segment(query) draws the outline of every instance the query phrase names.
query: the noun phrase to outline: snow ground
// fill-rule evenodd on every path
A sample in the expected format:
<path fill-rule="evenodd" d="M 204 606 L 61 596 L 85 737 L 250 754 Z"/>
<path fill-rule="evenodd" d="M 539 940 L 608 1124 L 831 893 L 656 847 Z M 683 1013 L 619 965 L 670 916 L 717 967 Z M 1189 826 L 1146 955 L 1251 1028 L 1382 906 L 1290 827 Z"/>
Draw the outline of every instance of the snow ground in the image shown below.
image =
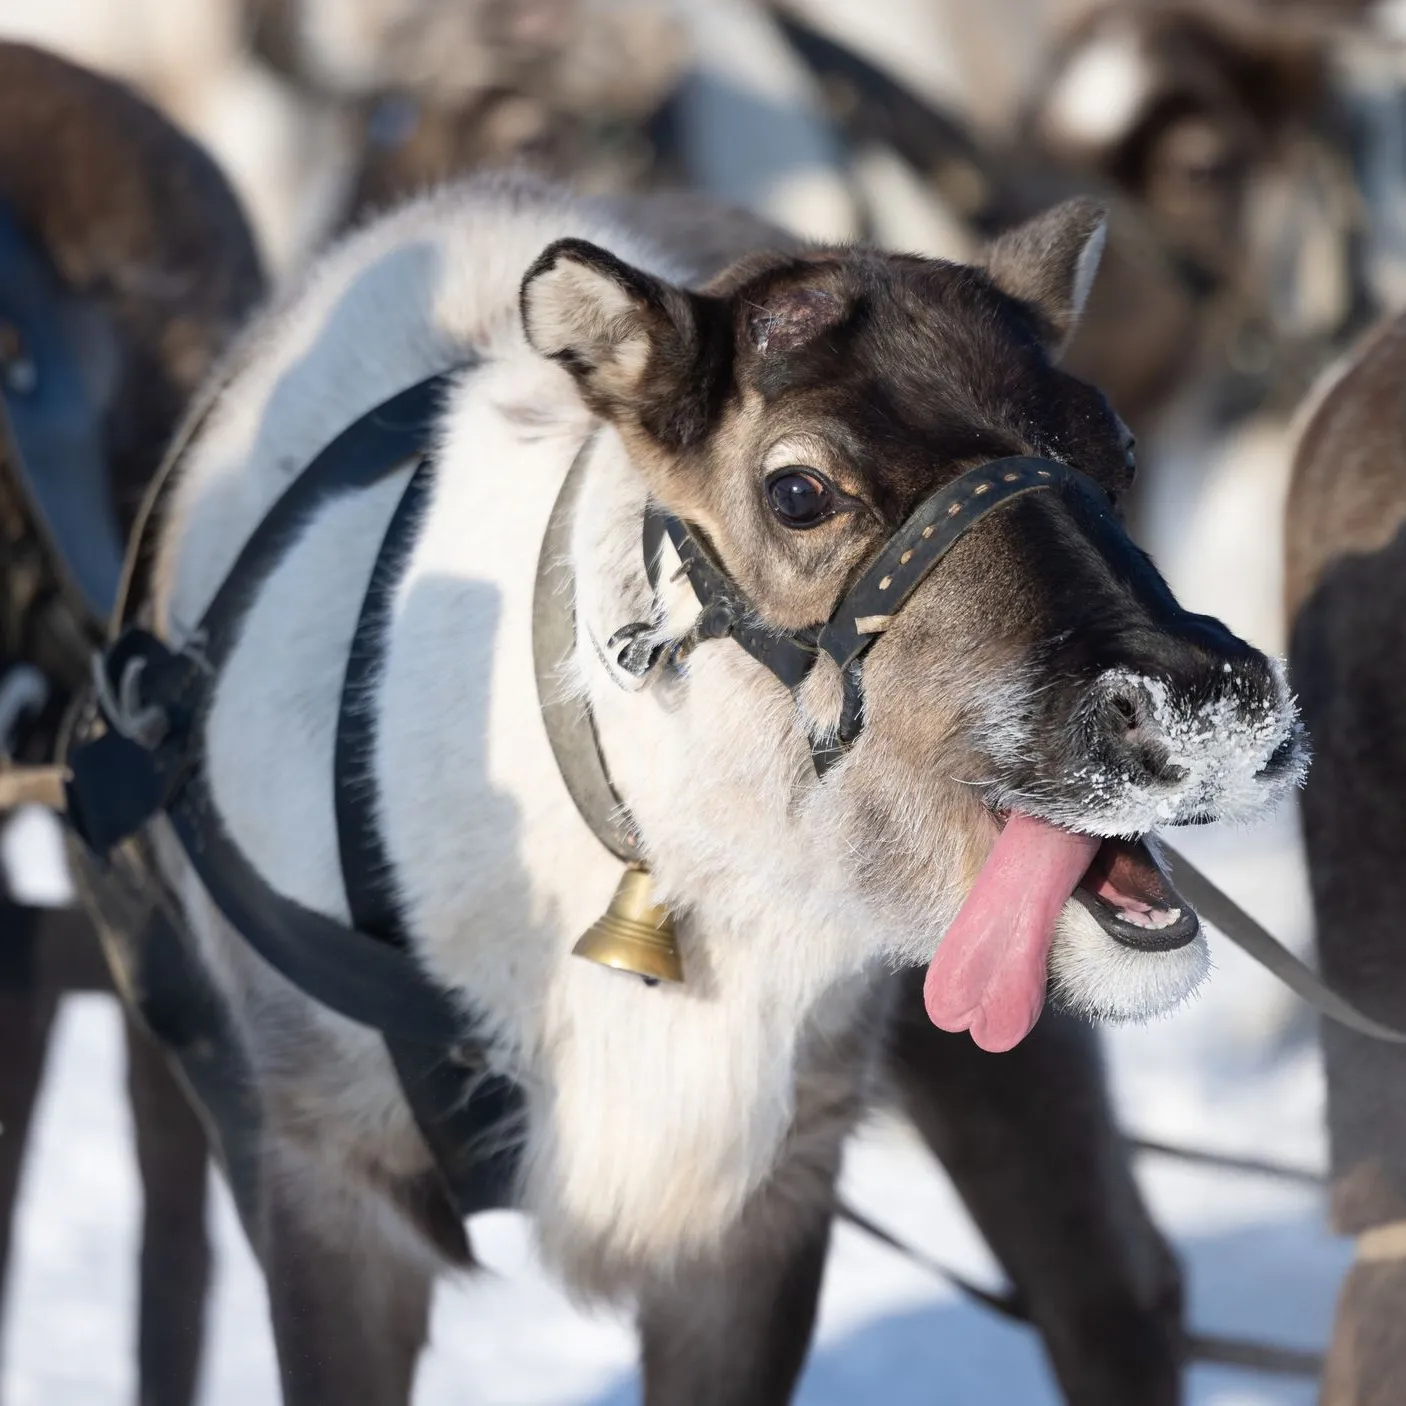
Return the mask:
<path fill-rule="evenodd" d="M 22 1198 L 0 1394 L 7 1406 L 125 1406 L 132 1398 L 137 1189 L 121 1085 L 123 1056 L 116 1010 L 104 997 L 71 997 L 61 1019 Z M 1112 1031 L 1108 1043 L 1115 1097 L 1126 1125 L 1146 1135 L 1320 1166 L 1322 1083 L 1308 1018 L 1223 940 L 1212 938 L 1218 967 L 1205 996 L 1182 1013 L 1147 1028 Z M 888 1406 L 1051 1406 L 1058 1400 L 1033 1335 L 966 1303 L 882 1246 L 841 1225 L 827 1274 L 818 1341 L 799 1396 L 800 1406 L 882 1401 Z M 523 1218 L 504 1213 L 475 1220 L 475 1248 L 494 1274 L 442 1287 L 415 1398 L 417 1406 L 633 1406 L 638 1397 L 629 1325 L 575 1310 L 534 1263 Z M 1152 1206 L 1186 1258 L 1194 1326 L 1306 1346 L 1323 1344 L 1348 1249 L 1325 1232 L 1322 1195 L 1283 1183 L 1147 1160 L 1140 1170 Z M 997 1283 L 995 1266 L 939 1169 L 903 1127 L 883 1121 L 856 1140 L 846 1165 L 845 1193 L 884 1226 L 985 1282 Z M 245 1406 L 277 1400 L 271 1345 L 258 1276 L 222 1185 L 214 1207 L 218 1277 L 202 1401 L 205 1406 Z M 1301 950 L 1307 941 L 1306 902 L 1293 818 L 1287 815 L 1258 830 L 1228 835 L 1209 829 L 1177 837 L 1193 858 Z M 1312 1384 L 1221 1369 L 1196 1369 L 1190 1378 L 1189 1406 L 1311 1406 Z"/>

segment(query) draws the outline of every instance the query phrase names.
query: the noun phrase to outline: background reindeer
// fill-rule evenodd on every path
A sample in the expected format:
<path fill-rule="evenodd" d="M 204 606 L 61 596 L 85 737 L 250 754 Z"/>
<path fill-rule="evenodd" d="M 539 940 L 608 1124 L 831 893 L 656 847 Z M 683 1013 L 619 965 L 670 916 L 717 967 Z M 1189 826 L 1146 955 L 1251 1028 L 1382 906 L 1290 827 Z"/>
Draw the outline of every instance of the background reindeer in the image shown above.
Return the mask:
<path fill-rule="evenodd" d="M 129 528 L 146 485 L 186 402 L 262 289 L 261 273 L 243 215 L 213 161 L 147 105 L 119 86 L 33 48 L 0 43 L 0 209 L 54 285 L 49 315 L 67 322 L 62 356 L 43 360 L 5 316 L 8 297 L 37 291 L 33 271 L 9 245 L 0 278 L 0 372 L 15 398 L 47 389 L 40 378 L 74 376 L 85 402 L 67 407 L 91 425 L 99 469 L 117 516 L 113 534 Z M 139 1355 L 144 1401 L 163 1404 L 190 1400 L 200 1351 L 208 1251 L 205 1234 L 206 1139 L 156 1046 L 132 1019 L 128 1021 L 129 1081 L 138 1157 L 146 1192 L 141 1281 L 142 1321 Z M 103 628 L 70 584 L 18 486 L 18 463 L 5 464 L 0 585 L 6 753 L 30 761 L 52 756 L 60 717 L 88 674 L 88 655 Z M 6 900 L 0 917 L 0 1277 L 9 1263 L 11 1221 L 29 1125 L 61 992 L 112 987 L 93 934 L 75 910 Z M 63 467 L 17 433 L 0 452 L 26 454 L 31 475 L 56 475 Z"/>
<path fill-rule="evenodd" d="M 1403 848 L 1399 798 L 1403 772 L 1403 722 L 1400 710 L 1402 605 L 1406 602 L 1406 564 L 1401 527 L 1406 518 L 1406 430 L 1401 417 L 1401 388 L 1406 370 L 1406 327 L 1399 316 L 1381 325 L 1321 385 L 1307 414 L 1296 458 L 1287 519 L 1286 606 L 1293 625 L 1291 664 L 1315 741 L 1316 762 L 1303 810 L 1322 968 L 1338 986 L 1390 1021 L 1406 1020 L 1398 918 L 1399 870 Z M 1406 1200 L 1406 1121 L 1400 1051 L 1324 1025 L 1322 1037 L 1327 1067 L 1333 1179 L 1331 1209 L 1336 1230 L 1356 1238 L 1356 1256 L 1341 1293 L 1322 1399 L 1326 1406 L 1375 1406 L 1397 1396 L 1406 1347 L 1402 1311 L 1406 1298 Z"/>

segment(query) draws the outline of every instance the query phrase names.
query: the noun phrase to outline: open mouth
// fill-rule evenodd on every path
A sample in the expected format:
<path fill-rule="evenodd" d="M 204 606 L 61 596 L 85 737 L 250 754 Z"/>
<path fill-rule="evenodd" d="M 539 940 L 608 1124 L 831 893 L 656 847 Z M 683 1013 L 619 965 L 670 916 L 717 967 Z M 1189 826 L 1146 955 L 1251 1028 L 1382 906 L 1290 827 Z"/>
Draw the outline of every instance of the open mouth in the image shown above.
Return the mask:
<path fill-rule="evenodd" d="M 1172 951 L 1193 941 L 1200 929 L 1197 915 L 1172 887 L 1143 840 L 1104 839 L 1073 894 L 1114 940 L 1142 951 Z"/>
<path fill-rule="evenodd" d="M 990 1051 L 1009 1050 L 1029 1033 L 1043 1008 L 1049 977 L 1049 954 L 1059 919 L 1071 898 L 1078 900 L 1112 941 L 1147 954 L 1168 953 L 1194 941 L 1200 921 L 1161 871 L 1144 840 L 1107 839 L 1071 831 L 1017 809 L 994 817 L 1001 830 L 955 920 L 939 943 L 928 969 L 924 990 L 925 1006 L 934 1024 L 948 1031 L 968 1030 L 978 1045 Z"/>

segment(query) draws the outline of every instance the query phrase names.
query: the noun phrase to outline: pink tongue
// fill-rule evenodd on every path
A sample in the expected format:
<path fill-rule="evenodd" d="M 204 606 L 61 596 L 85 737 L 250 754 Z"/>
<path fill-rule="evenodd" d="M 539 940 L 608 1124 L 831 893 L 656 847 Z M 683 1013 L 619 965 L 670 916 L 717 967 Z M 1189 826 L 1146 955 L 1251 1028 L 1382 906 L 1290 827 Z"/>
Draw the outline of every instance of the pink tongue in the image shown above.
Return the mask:
<path fill-rule="evenodd" d="M 994 1052 L 1010 1050 L 1031 1031 L 1042 1009 L 1046 986 L 1048 952 L 1057 916 L 1091 863 L 1101 843 L 1097 838 L 1076 834 L 1019 812 L 1012 812 L 957 917 L 939 945 L 927 972 L 924 990 L 926 1010 L 935 1026 L 950 1031 L 968 1030 L 979 1047 Z"/>

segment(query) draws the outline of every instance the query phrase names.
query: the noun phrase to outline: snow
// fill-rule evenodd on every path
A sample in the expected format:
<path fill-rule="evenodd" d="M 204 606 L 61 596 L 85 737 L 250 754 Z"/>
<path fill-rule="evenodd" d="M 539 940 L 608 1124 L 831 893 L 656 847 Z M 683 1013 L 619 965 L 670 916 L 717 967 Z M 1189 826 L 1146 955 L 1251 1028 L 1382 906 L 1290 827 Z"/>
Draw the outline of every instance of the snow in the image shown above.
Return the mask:
<path fill-rule="evenodd" d="M 61 1015 L 22 1195 L 0 1387 L 6 1406 L 124 1406 L 132 1398 L 137 1187 L 130 1150 L 117 1008 L 103 996 L 70 997 Z M 1151 1026 L 1111 1031 L 1107 1040 L 1115 1099 L 1126 1127 L 1148 1136 L 1321 1167 L 1323 1086 L 1309 1019 L 1238 951 L 1213 935 L 1217 970 L 1194 1006 Z M 985 1313 L 863 1233 L 839 1226 L 826 1279 L 817 1342 L 797 1399 L 801 1406 L 881 1400 L 889 1406 L 1054 1405 L 1058 1399 L 1033 1334 Z M 486 1273 L 440 1287 L 415 1406 L 631 1406 L 639 1400 L 629 1323 L 573 1308 L 536 1264 L 522 1217 L 500 1213 L 475 1219 L 471 1230 Z M 1307 1347 L 1322 1347 L 1349 1249 L 1326 1233 L 1322 1193 L 1287 1183 L 1144 1158 L 1138 1170 L 1153 1209 L 1185 1259 L 1194 1327 Z M 882 1118 L 855 1140 L 847 1160 L 843 1193 L 880 1224 L 984 1284 L 999 1284 L 997 1268 L 940 1170 L 904 1126 Z M 237 1406 L 278 1400 L 262 1286 L 222 1185 L 212 1211 L 218 1266 L 202 1399 L 204 1406 Z M 1176 835 L 1190 857 L 1300 951 L 1307 948 L 1307 903 L 1292 811 L 1259 829 L 1224 833 L 1215 826 Z M 1188 1406 L 1312 1406 L 1312 1383 L 1218 1368 L 1191 1372 Z M 43 827 L 30 819 L 27 852 L 35 869 L 45 868 Z"/>

